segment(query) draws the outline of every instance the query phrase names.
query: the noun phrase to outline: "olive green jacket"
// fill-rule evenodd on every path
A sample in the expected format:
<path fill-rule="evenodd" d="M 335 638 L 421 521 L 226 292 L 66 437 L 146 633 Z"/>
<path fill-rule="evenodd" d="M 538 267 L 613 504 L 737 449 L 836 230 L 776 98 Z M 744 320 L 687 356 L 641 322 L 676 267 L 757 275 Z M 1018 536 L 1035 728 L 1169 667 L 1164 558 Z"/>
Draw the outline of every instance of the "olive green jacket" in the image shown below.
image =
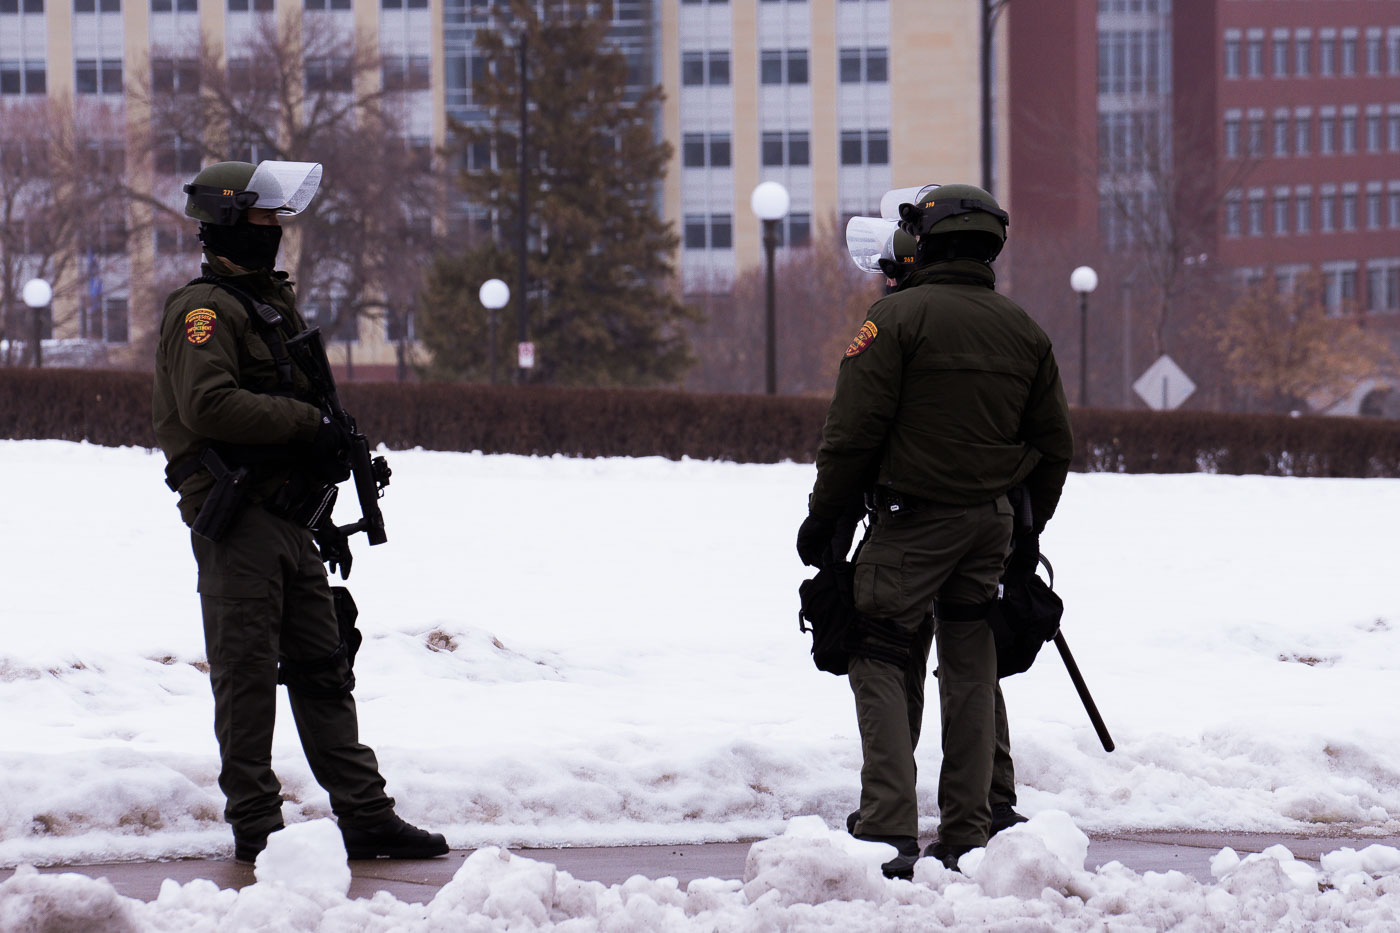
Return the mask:
<path fill-rule="evenodd" d="M 225 289 L 207 283 L 176 289 L 166 300 L 157 347 L 153 401 L 154 433 L 170 467 L 199 454 L 212 442 L 235 445 L 281 445 L 312 440 L 321 422 L 321 414 L 315 406 L 280 392 L 273 352 L 250 322 L 242 303 Z M 274 307 L 285 318 L 279 329 L 288 339 L 305 329 L 305 322 L 296 309 L 293 289 L 285 272 L 240 273 L 216 258 L 203 266 L 203 274 L 219 274 L 243 291 Z M 190 524 L 215 479 L 203 469 L 184 480 L 179 489 L 181 516 Z M 292 472 L 290 464 L 260 466 L 248 495 L 251 501 L 261 501 L 276 491 Z M 293 395 L 304 394 L 308 387 L 305 377 L 293 366 Z"/>
<path fill-rule="evenodd" d="M 843 358 L 817 458 L 818 477 L 809 503 L 812 514 L 835 519 L 852 499 L 877 484 L 910 495 L 952 505 L 988 503 L 1020 483 L 1030 488 L 1036 528 L 1043 528 L 1058 503 L 1073 451 L 1068 407 L 1050 341 L 1040 327 L 1015 303 L 994 291 L 995 275 L 989 265 L 971 259 L 936 262 L 913 272 L 906 287 L 874 303 L 862 330 Z"/>

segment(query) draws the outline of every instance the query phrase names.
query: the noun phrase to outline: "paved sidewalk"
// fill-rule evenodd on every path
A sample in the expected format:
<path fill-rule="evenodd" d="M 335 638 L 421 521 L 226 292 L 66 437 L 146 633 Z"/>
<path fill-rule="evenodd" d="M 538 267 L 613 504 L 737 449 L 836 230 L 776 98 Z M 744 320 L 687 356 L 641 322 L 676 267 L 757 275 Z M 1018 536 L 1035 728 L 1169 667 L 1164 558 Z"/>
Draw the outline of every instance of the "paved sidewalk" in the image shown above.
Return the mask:
<path fill-rule="evenodd" d="M 1230 846 L 1242 855 L 1282 842 L 1299 858 L 1315 862 L 1322 854 L 1347 846 L 1358 849 L 1374 843 L 1400 847 L 1400 836 L 1315 836 L 1215 833 L 1171 833 L 1151 832 L 1092 837 L 1086 866 L 1093 869 L 1115 860 L 1137 872 L 1177 870 L 1200 881 L 1211 881 L 1209 861 L 1222 847 Z M 517 854 L 553 864 L 577 878 L 615 885 L 638 873 L 653 878 L 672 876 L 683 886 L 693 879 L 705 877 L 741 879 L 750 842 L 697 845 L 512 849 Z M 137 862 L 47 867 L 44 872 L 75 872 L 108 879 L 120 894 L 149 901 L 155 898 L 165 878 L 182 883 L 203 877 L 223 888 L 241 888 L 255 882 L 253 868 L 228 860 L 187 859 L 162 862 Z M 442 858 L 423 861 L 352 861 L 351 898 L 368 898 L 383 890 L 406 902 L 427 902 L 452 878 L 470 850 L 455 850 Z M 0 882 L 8 878 L 14 871 L 0 869 Z"/>

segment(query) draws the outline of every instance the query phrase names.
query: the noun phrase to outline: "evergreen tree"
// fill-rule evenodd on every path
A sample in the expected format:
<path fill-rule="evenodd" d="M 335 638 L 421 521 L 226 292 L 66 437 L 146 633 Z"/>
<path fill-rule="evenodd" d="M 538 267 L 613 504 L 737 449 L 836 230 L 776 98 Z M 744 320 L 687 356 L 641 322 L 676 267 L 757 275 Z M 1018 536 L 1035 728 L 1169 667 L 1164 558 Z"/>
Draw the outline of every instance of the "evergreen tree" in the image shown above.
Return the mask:
<path fill-rule="evenodd" d="M 421 336 L 434 355 L 434 368 L 440 373 L 482 378 L 488 365 L 487 321 L 476 295 L 482 281 L 500 277 L 512 286 L 511 300 L 501 314 L 497 348 L 507 374 L 514 368 L 519 306 L 517 259 L 519 204 L 520 35 L 527 45 L 528 336 L 538 349 L 533 381 L 565 385 L 642 385 L 677 381 L 690 362 L 682 325 L 695 316 L 670 290 L 676 235 L 656 212 L 657 193 L 672 147 L 656 138 L 651 119 L 662 97 L 659 85 L 632 101 L 625 100 L 626 59 L 607 39 L 612 5 L 564 0 L 513 0 L 498 15 L 498 29 L 478 31 L 477 44 L 488 64 L 486 78 L 473 86 L 474 99 L 489 116 L 481 126 L 455 126 L 454 155 L 465 166 L 468 153 L 492 154 L 489 166 L 464 169 L 459 184 L 473 206 L 491 212 L 494 236 L 468 245 L 460 254 L 439 257 L 431 273 L 419 318 Z"/>

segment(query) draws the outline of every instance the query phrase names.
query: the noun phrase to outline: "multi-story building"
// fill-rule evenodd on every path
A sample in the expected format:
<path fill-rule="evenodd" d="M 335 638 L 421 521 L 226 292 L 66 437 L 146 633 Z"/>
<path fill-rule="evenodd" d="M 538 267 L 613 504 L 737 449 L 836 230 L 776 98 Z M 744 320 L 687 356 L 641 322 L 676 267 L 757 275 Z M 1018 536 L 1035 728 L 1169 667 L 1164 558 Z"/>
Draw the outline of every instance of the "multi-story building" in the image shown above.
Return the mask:
<path fill-rule="evenodd" d="M 939 0 L 661 0 L 661 82 L 667 91 L 662 130 L 677 148 L 666 183 L 664 215 L 675 222 L 682 239 L 680 266 L 686 292 L 725 290 L 737 272 L 761 260 L 760 223 L 748 206 L 750 193 L 761 181 L 776 180 L 788 188 L 792 206 L 780 226 L 780 244 L 799 246 L 808 242 L 817 226 L 859 214 L 877 214 L 881 193 L 892 187 L 979 179 L 979 15 L 976 4 Z"/>
<path fill-rule="evenodd" d="M 1101 261 L 1115 274 L 1118 293 L 1094 297 L 1105 313 L 1091 320 L 1091 342 L 1122 341 L 1123 381 L 1101 400 L 1134 404 L 1129 385 L 1151 358 L 1134 359 L 1129 309 L 1145 285 L 1120 269 L 1148 236 L 1158 239 L 1158 262 L 1211 270 L 1212 280 L 1247 284 L 1269 276 L 1286 287 L 1306 270 L 1323 275 L 1331 311 L 1361 311 L 1382 332 L 1400 331 L 1400 24 L 1400 4 L 1392 0 L 1272 0 L 1075 0 L 1065 4 L 1010 4 L 1008 11 L 1010 189 L 1018 259 L 1063 265 L 1048 282 L 1068 305 L 1068 271 L 1079 262 Z M 1071 373 L 1081 364 L 1076 353 L 1065 354 Z"/>
<path fill-rule="evenodd" d="M 673 144 L 675 154 L 655 208 L 675 224 L 681 240 L 677 265 L 685 292 L 724 290 L 738 272 L 761 261 L 760 224 L 749 208 L 749 193 L 762 180 L 780 180 L 791 192 L 791 209 L 779 228 L 783 247 L 804 245 L 821 224 L 875 211 L 885 189 L 936 181 L 977 181 L 979 168 L 978 11 L 974 3 L 941 0 L 615 0 L 611 36 L 628 58 L 630 90 L 660 83 L 667 94 L 656 131 Z M 196 59 L 206 48 L 221 53 L 228 70 L 257 68 L 244 51 L 250 37 L 268 17 L 322 26 L 369 39 L 382 59 L 381 86 L 401 91 L 404 135 L 421 150 L 447 144 L 449 117 L 469 124 L 485 118 L 471 93 L 485 66 L 474 36 L 493 24 L 493 0 L 0 0 L 0 103 L 42 96 L 102 107 L 112 120 L 110 165 L 119 173 L 154 172 L 142 185 L 176 205 L 181 183 L 199 169 L 200 154 L 171 141 L 152 154 L 127 153 L 141 108 L 133 87 L 177 94 L 195 78 Z M 161 296 L 139 292 L 166 271 L 189 268 L 189 231 L 163 220 L 133 226 L 116 218 L 59 291 L 56 336 L 103 351 L 86 357 L 117 365 L 145 365 L 136 348 L 156 321 Z M 338 335 L 341 362 L 352 360 L 358 378 L 391 375 L 397 335 L 369 319 Z M 307 59 L 304 64 L 307 87 L 335 81 L 336 62 Z M 257 159 L 256 149 L 241 144 L 226 157 Z M 471 204 L 457 203 L 451 212 L 470 221 Z"/>

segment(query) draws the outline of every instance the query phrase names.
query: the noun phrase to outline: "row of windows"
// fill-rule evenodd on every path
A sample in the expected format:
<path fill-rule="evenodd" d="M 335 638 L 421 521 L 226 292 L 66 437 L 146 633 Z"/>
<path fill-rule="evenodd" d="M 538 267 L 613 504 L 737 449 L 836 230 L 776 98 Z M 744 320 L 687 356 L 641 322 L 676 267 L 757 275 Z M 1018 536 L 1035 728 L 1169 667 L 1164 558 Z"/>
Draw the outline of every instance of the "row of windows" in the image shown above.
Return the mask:
<path fill-rule="evenodd" d="M 683 219 L 683 244 L 685 249 L 696 250 L 725 250 L 733 248 L 733 226 L 732 215 L 727 213 L 710 214 L 686 214 Z M 804 247 L 810 244 L 812 229 L 811 214 L 806 212 L 795 212 L 787 215 L 776 224 L 778 246 Z"/>
<path fill-rule="evenodd" d="M 1126 94 L 1157 93 L 1163 88 L 1165 51 L 1162 34 L 1159 30 L 1137 30 L 1133 31 L 1101 31 L 1098 40 L 1098 92 L 1105 94 Z"/>
<path fill-rule="evenodd" d="M 1311 186 L 1300 186 L 1294 189 L 1278 188 L 1271 194 L 1263 189 L 1254 189 L 1245 196 L 1237 192 L 1228 197 L 1225 204 L 1224 231 L 1226 237 L 1307 235 L 1313 233 L 1351 232 L 1361 230 L 1400 229 L 1400 188 L 1388 191 L 1370 190 L 1363 192 L 1355 185 L 1344 185 L 1340 187 L 1323 185 L 1315 199 Z"/>
<path fill-rule="evenodd" d="M 1381 113 L 1374 107 L 1363 115 L 1357 107 L 1342 107 L 1340 114 L 1333 108 L 1321 108 L 1315 118 L 1310 108 L 1299 108 L 1292 112 L 1278 111 L 1271 118 L 1257 112 L 1245 117 L 1237 112 L 1226 112 L 1224 124 L 1224 150 L 1227 158 L 1258 157 L 1267 153 L 1276 157 L 1342 154 L 1392 152 L 1400 152 L 1400 112 Z"/>
<path fill-rule="evenodd" d="M 1358 263 L 1354 261 L 1342 261 L 1322 264 L 1321 271 L 1327 308 L 1333 314 L 1354 311 L 1362 307 L 1369 312 L 1389 314 L 1400 312 L 1400 259 L 1380 259 L 1366 261 L 1366 293 L 1364 303 L 1358 301 Z M 1312 270 L 1307 266 L 1279 266 L 1273 272 L 1274 285 L 1278 292 L 1288 294 L 1296 289 L 1300 276 Z M 1263 270 L 1246 270 L 1240 279 L 1246 287 L 1257 287 L 1263 283 L 1265 274 Z"/>
<path fill-rule="evenodd" d="M 848 47 L 839 50 L 839 79 L 841 83 L 887 83 L 889 79 L 889 61 L 887 47 Z M 806 49 L 765 49 L 760 51 L 759 72 L 760 83 L 766 85 L 805 85 L 809 83 L 809 55 Z M 686 86 L 728 86 L 731 80 L 730 55 L 728 50 L 690 51 L 682 53 L 681 72 L 682 84 Z"/>
<path fill-rule="evenodd" d="M 1355 28 L 1319 30 L 1315 38 L 1311 29 L 1297 29 L 1290 35 L 1287 29 L 1273 30 L 1266 57 L 1264 30 L 1252 30 L 1248 37 L 1227 31 L 1224 40 L 1223 72 L 1226 78 L 1264 78 L 1267 72 L 1276 78 L 1312 76 L 1313 72 L 1322 77 L 1390 74 L 1400 76 L 1400 32 L 1383 35 L 1379 27 L 1371 27 L 1364 36 Z"/>
<path fill-rule="evenodd" d="M 46 93 L 46 65 L 42 62 L 0 60 L 0 95 L 38 95 Z"/>
<path fill-rule="evenodd" d="M 810 137 L 808 131 L 766 131 L 761 134 L 760 149 L 760 163 L 766 167 L 810 165 Z M 682 165 L 687 168 L 726 168 L 732 165 L 731 137 L 729 133 L 687 133 L 682 136 Z M 889 165 L 889 133 L 885 130 L 851 130 L 840 133 L 840 159 L 842 165 Z"/>

